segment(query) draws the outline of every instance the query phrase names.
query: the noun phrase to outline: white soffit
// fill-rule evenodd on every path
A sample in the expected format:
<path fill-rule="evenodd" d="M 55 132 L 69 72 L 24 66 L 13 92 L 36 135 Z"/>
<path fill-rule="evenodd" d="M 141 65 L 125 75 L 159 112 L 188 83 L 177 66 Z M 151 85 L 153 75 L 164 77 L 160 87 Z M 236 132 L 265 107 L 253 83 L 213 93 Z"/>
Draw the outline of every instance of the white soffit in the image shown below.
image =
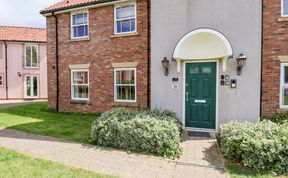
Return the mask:
<path fill-rule="evenodd" d="M 181 61 L 194 61 L 214 59 L 218 59 L 222 60 L 222 69 L 224 73 L 226 71 L 226 67 L 227 61 L 229 57 L 233 56 L 233 51 L 230 43 L 226 37 L 221 33 L 211 29 L 198 29 L 187 34 L 179 41 L 174 51 L 173 57 L 177 62 L 177 71 L 180 72 L 180 65 Z"/>

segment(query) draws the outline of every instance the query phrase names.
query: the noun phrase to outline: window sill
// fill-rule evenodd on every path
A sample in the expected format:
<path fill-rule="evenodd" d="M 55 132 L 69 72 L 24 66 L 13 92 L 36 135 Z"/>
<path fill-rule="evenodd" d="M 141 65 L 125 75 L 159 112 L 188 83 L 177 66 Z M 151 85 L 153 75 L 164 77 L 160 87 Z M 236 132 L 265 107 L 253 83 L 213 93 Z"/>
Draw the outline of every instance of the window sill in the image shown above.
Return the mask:
<path fill-rule="evenodd" d="M 24 67 L 24 70 L 39 70 L 39 67 Z"/>
<path fill-rule="evenodd" d="M 134 103 L 133 101 L 133 103 L 125 102 L 112 102 L 112 106 L 117 107 L 137 107 L 140 105 L 138 103 Z"/>
<path fill-rule="evenodd" d="M 288 21 L 288 17 L 279 17 L 278 20 L 278 22 L 287 22 Z"/>
<path fill-rule="evenodd" d="M 279 108 L 281 109 L 277 109 L 276 113 L 279 114 L 283 114 L 288 113 L 288 107 L 287 109 L 283 108 Z"/>
<path fill-rule="evenodd" d="M 70 104 L 78 104 L 87 105 L 91 105 L 91 104 L 90 100 L 72 100 L 71 99 Z"/>
<path fill-rule="evenodd" d="M 66 43 L 77 42 L 86 41 L 90 41 L 91 40 L 90 37 L 85 37 L 85 38 L 71 39 L 66 42 Z"/>
<path fill-rule="evenodd" d="M 131 33 L 119 34 L 115 34 L 110 37 L 113 38 L 117 38 L 126 37 L 133 36 L 137 36 L 140 34 L 137 32 L 133 32 Z"/>

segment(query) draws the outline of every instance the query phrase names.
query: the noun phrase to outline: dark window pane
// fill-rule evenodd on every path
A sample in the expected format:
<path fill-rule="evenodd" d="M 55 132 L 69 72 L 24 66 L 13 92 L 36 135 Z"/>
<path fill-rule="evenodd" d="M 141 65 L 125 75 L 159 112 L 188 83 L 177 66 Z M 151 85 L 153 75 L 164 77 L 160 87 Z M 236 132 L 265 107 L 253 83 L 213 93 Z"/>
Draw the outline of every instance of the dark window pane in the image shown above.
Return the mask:
<path fill-rule="evenodd" d="M 78 28 L 76 27 L 73 28 L 73 34 L 74 32 L 73 36 L 75 37 L 78 37 Z"/>
<path fill-rule="evenodd" d="M 131 20 L 126 20 L 122 21 L 122 32 L 130 32 L 131 30 Z"/>
<path fill-rule="evenodd" d="M 33 46 L 32 49 L 32 67 L 37 67 L 38 60 L 37 62 L 38 59 L 37 52 L 37 47 Z"/>
<path fill-rule="evenodd" d="M 284 69 L 284 82 L 287 83 L 288 83 L 288 66 L 285 66 Z"/>
<path fill-rule="evenodd" d="M 80 37 L 85 36 L 85 31 L 84 26 L 78 26 L 78 35 L 76 36 Z"/>
<path fill-rule="evenodd" d="M 117 33 L 121 33 L 122 31 L 122 23 L 123 22 L 119 21 L 117 23 Z"/>
<path fill-rule="evenodd" d="M 283 15 L 288 15 L 288 0 L 283 0 Z"/>
<path fill-rule="evenodd" d="M 132 19 L 131 22 L 131 31 L 135 31 L 135 19 Z"/>
<path fill-rule="evenodd" d="M 283 99 L 283 104 L 288 106 L 288 88 L 283 88 L 283 96 L 284 94 Z"/>
<path fill-rule="evenodd" d="M 24 64 L 28 67 L 31 67 L 31 46 L 27 46 L 26 49 L 26 64 Z"/>
<path fill-rule="evenodd" d="M 34 96 L 38 96 L 38 78 L 37 77 L 33 77 L 33 94 Z"/>

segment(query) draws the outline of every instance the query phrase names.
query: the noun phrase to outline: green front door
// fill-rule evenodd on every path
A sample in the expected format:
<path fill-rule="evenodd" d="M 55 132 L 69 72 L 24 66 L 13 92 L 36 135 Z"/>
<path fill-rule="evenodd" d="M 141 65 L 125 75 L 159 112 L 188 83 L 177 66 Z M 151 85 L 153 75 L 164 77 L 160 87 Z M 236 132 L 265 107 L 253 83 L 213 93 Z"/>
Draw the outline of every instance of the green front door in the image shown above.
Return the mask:
<path fill-rule="evenodd" d="M 205 63 L 186 63 L 186 78 L 185 101 L 185 126 L 187 127 L 209 129 L 215 129 L 216 111 L 216 62 L 209 62 Z"/>

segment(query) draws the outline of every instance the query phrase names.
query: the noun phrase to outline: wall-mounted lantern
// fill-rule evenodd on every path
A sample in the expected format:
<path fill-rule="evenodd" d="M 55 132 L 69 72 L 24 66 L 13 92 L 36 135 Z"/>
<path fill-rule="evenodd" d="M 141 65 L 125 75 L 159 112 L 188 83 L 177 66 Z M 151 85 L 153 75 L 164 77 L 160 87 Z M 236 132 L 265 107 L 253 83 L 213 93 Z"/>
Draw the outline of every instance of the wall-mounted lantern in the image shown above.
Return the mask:
<path fill-rule="evenodd" d="M 20 78 L 22 76 L 21 72 L 19 72 L 17 73 Z"/>
<path fill-rule="evenodd" d="M 167 76 L 168 76 L 169 72 L 169 63 L 170 61 L 166 58 L 168 57 L 163 57 L 165 58 L 161 61 L 162 63 L 162 65 L 164 69 L 164 75 Z"/>
<path fill-rule="evenodd" d="M 242 68 L 246 65 L 247 59 L 247 57 L 242 53 L 241 52 L 238 58 L 237 56 L 237 75 L 240 76 L 242 72 Z"/>

